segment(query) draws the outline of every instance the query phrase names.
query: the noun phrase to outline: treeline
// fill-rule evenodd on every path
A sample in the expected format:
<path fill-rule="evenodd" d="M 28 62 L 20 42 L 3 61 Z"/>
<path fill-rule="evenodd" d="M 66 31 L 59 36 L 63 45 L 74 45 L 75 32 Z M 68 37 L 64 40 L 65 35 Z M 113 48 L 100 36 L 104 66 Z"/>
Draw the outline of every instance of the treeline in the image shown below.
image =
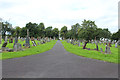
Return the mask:
<path fill-rule="evenodd" d="M 83 20 L 81 26 L 79 23 L 75 23 L 77 24 L 71 26 L 71 30 L 67 30 L 67 26 L 62 27 L 60 33 L 61 33 L 61 37 L 64 39 L 69 39 L 67 38 L 78 40 L 83 40 L 83 39 L 87 41 L 92 40 L 108 39 L 113 40 L 119 40 L 120 38 L 119 34 L 120 36 L 120 29 L 115 33 L 112 34 L 108 29 L 109 28 L 103 28 L 105 29 L 100 28 L 99 29 L 95 23 L 95 21 L 87 20 Z"/>
<path fill-rule="evenodd" d="M 52 26 L 50 26 L 46 28 L 45 29 L 44 23 L 36 24 L 38 23 L 32 23 L 30 22 L 26 24 L 26 26 L 21 28 L 18 26 L 14 28 L 10 27 L 5 27 L 5 25 L 3 25 L 2 32 L 3 36 L 2 37 L 4 38 L 6 31 L 8 34 L 8 36 L 16 37 L 14 36 L 21 37 L 26 37 L 27 35 L 27 29 L 29 29 L 29 37 L 35 37 L 35 38 L 39 37 L 44 38 L 44 37 L 48 37 L 51 38 L 49 37 L 54 38 L 54 36 L 57 40 L 59 37 L 59 32 L 58 28 L 54 28 L 53 30 Z"/>
<path fill-rule="evenodd" d="M 32 23 L 30 22 L 26 24 L 26 26 L 21 28 L 18 26 L 14 28 L 8 25 L 10 24 L 8 22 L 2 23 L 2 35 L 3 39 L 4 39 L 6 35 L 6 31 L 8 33 L 7 36 L 9 36 L 16 37 L 14 36 L 21 37 L 26 37 L 27 35 L 27 29 L 29 29 L 29 36 L 32 37 L 37 37 L 35 38 L 39 37 L 43 38 L 45 37 L 54 38 L 54 37 L 58 39 L 59 39 L 59 32 L 60 32 L 60 37 L 63 39 L 73 39 L 78 40 L 82 39 L 83 41 L 83 39 L 87 41 L 90 40 L 101 40 L 99 39 L 104 38 L 114 40 L 118 40 L 120 37 L 119 38 L 120 32 L 120 30 L 119 30 L 115 33 L 112 34 L 108 29 L 109 28 L 104 29 L 100 28 L 99 29 L 95 23 L 95 21 L 88 20 L 84 20 L 83 19 L 82 24 L 77 23 L 74 25 L 72 25 L 70 30 L 67 29 L 67 26 L 63 26 L 60 31 L 58 29 L 59 28 L 54 28 L 53 30 L 52 26 L 50 26 L 46 28 L 45 29 L 44 23 L 36 24 L 38 23 Z"/>

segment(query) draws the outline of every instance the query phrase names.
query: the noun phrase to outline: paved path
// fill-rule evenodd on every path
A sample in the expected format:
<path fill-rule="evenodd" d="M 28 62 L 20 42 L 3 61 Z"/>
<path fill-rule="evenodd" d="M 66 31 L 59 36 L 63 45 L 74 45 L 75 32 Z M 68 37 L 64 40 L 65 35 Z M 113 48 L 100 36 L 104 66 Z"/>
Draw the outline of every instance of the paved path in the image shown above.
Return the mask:
<path fill-rule="evenodd" d="M 11 59 L 5 60 L 4 59 L 2 65 L 3 69 L 3 77 L 6 78 L 117 78 L 118 74 L 118 66 L 117 64 L 100 61 L 98 60 L 81 57 L 70 53 L 66 51 L 60 41 L 57 41 L 57 42 L 53 48 L 53 49 L 50 50 L 46 52 L 40 54 L 24 57 Z"/>

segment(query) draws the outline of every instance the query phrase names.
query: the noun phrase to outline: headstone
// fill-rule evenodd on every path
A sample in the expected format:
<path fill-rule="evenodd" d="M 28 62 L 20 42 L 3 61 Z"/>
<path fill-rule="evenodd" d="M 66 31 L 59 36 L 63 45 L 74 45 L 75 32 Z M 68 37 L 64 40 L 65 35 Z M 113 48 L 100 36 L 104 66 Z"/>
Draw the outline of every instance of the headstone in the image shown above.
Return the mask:
<path fill-rule="evenodd" d="M 32 40 L 33 46 L 37 46 L 34 40 L 33 42 Z"/>
<path fill-rule="evenodd" d="M 105 53 L 107 53 L 107 44 L 104 46 L 106 46 L 105 49 Z"/>
<path fill-rule="evenodd" d="M 90 50 L 90 48 L 87 49 Z"/>
<path fill-rule="evenodd" d="M 111 54 L 110 47 L 109 45 L 107 48 L 107 53 L 110 54 Z"/>
<path fill-rule="evenodd" d="M 115 46 L 115 48 L 117 48 L 117 44 L 118 45 L 116 41 Z"/>
<path fill-rule="evenodd" d="M 22 47 L 20 43 L 17 43 L 13 46 L 14 50 L 14 51 L 18 51 L 22 49 Z"/>
<path fill-rule="evenodd" d="M 16 37 L 15 36 L 15 40 L 14 44 L 16 44 L 18 42 L 18 38 Z"/>
<path fill-rule="evenodd" d="M 0 44 L 2 44 L 2 37 L 0 33 Z"/>
<path fill-rule="evenodd" d="M 26 38 L 22 38 L 22 41 L 26 40 L 24 39 Z"/>
<path fill-rule="evenodd" d="M 36 42 L 38 43 L 39 46 L 40 44 L 40 42 Z"/>
<path fill-rule="evenodd" d="M 101 47 L 100 49 L 103 54 L 103 49 Z"/>
<path fill-rule="evenodd" d="M 99 42 L 100 44 L 101 46 L 101 41 Z"/>
<path fill-rule="evenodd" d="M 6 35 L 5 40 L 5 42 L 7 42 L 7 38 L 8 39 Z"/>
<path fill-rule="evenodd" d="M 29 48 L 30 48 L 30 44 L 29 35 L 29 29 L 27 29 L 27 34 L 26 41 L 26 45 L 25 46 Z"/>
<path fill-rule="evenodd" d="M 80 41 L 78 44 L 79 48 L 80 46 Z"/>

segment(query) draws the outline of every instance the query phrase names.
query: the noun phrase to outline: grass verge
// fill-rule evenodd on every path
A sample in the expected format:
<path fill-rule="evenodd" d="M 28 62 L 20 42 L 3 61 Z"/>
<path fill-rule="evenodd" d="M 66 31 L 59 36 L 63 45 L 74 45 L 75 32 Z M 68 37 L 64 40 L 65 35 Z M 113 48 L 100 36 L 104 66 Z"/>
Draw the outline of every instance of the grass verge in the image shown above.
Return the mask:
<path fill-rule="evenodd" d="M 113 44 L 111 48 L 111 53 L 113 54 L 103 54 L 99 51 L 82 49 L 82 45 L 81 47 L 76 46 L 78 45 L 73 45 L 69 43 L 68 43 L 65 41 L 61 41 L 65 49 L 69 52 L 75 54 L 79 56 L 81 56 L 89 58 L 96 59 L 109 62 L 115 63 L 119 63 L 120 61 L 120 59 L 118 57 L 118 48 L 115 48 Z M 87 46 L 87 48 L 94 49 L 96 47 L 95 44 L 88 43 Z M 104 52 L 105 50 L 105 46 L 103 45 L 99 45 L 99 50 L 100 50 L 101 46 L 103 49 Z"/>
<path fill-rule="evenodd" d="M 4 52 L 0 54 L 0 56 L 3 56 L 1 57 L 0 58 L 1 59 L 3 60 L 4 59 L 16 58 L 26 56 L 37 54 L 39 54 L 49 50 L 52 49 L 55 44 L 57 40 L 51 40 L 51 41 L 44 44 L 41 44 L 37 46 L 31 46 L 31 48 L 28 48 L 22 51 L 12 52 Z M 12 47 L 10 45 L 7 46 Z"/>

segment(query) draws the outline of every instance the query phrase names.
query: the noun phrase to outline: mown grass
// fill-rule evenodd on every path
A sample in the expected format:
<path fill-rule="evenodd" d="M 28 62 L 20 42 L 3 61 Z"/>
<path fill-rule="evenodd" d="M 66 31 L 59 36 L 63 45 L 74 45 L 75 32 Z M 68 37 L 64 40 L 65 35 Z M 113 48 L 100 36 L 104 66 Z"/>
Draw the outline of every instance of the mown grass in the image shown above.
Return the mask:
<path fill-rule="evenodd" d="M 54 46 L 56 42 L 56 40 L 51 40 L 51 41 L 44 44 L 41 44 L 36 46 L 32 46 L 32 42 L 30 41 L 31 48 L 30 46 L 30 48 L 26 48 L 25 50 L 14 52 L 2 52 L 0 55 L 1 56 L 3 57 L 0 57 L 0 59 L 4 59 L 15 58 L 26 56 L 37 54 L 39 54 L 49 50 L 52 49 L 53 45 Z M 13 43 L 11 43 L 6 46 L 6 47 L 13 48 Z M 24 41 L 19 41 L 19 43 L 23 44 L 26 42 Z M 36 44 L 38 42 L 36 39 Z M 22 48 L 24 48 L 23 45 Z"/>
<path fill-rule="evenodd" d="M 111 53 L 112 54 L 104 54 L 99 51 L 92 50 L 90 50 L 82 49 L 82 42 L 80 47 L 76 45 L 71 45 L 73 44 L 68 43 L 65 41 L 61 41 L 65 49 L 69 52 L 75 54 L 79 56 L 83 56 L 84 57 L 96 59 L 105 61 L 115 63 L 119 63 L 120 61 L 120 59 L 118 57 L 118 48 L 115 48 L 115 45 L 112 45 L 111 49 L 110 47 Z M 92 49 L 96 48 L 96 45 L 94 44 L 88 43 L 86 47 Z M 101 46 L 99 43 L 98 47 L 99 45 L 99 49 L 100 51 L 100 48 L 103 48 L 103 51 L 105 51 L 105 45 L 101 44 Z"/>

